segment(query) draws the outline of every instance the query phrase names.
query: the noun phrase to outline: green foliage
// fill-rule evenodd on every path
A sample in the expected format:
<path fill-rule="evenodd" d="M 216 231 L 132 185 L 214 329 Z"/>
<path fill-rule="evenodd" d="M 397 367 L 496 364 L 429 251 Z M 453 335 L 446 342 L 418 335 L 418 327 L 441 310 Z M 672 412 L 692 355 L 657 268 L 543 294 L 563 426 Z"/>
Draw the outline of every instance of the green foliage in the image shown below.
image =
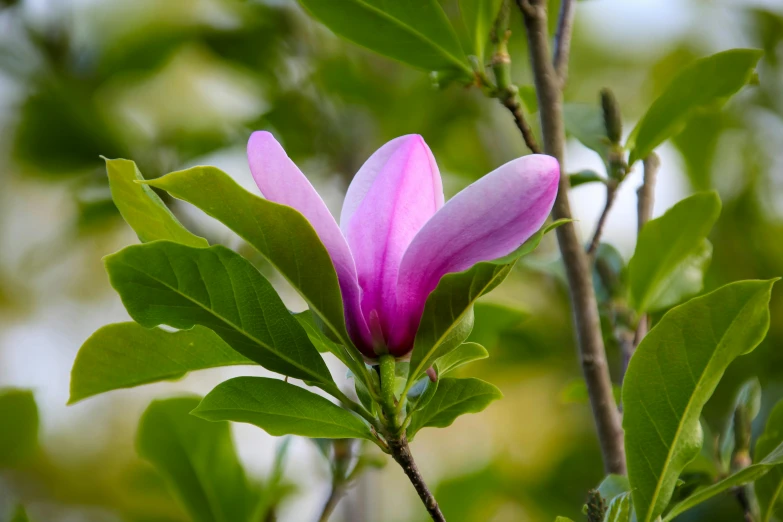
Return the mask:
<path fill-rule="evenodd" d="M 316 18 L 337 34 L 378 53 L 426 70 L 443 71 L 452 71 L 467 81 L 473 76 L 457 36 L 446 15 L 437 0 L 300 0 L 301 4 Z"/>
<path fill-rule="evenodd" d="M 459 5 L 463 20 L 465 25 L 468 29 L 473 46 L 473 53 L 478 59 L 480 63 L 485 63 L 485 47 L 488 41 L 491 30 L 500 10 L 503 0 L 460 0 Z"/>
<path fill-rule="evenodd" d="M 610 474 L 606 476 L 597 489 L 597 490 L 606 501 L 610 501 L 616 497 L 624 493 L 630 492 L 630 484 L 626 476 L 614 474 Z"/>
<path fill-rule="evenodd" d="M 38 440 L 39 418 L 37 406 L 32 392 L 28 390 L 10 388 L 0 389 L 0 423 L 3 427 L 0 431 L 0 468 L 20 466 L 30 461 L 36 454 L 38 450 Z"/>
<path fill-rule="evenodd" d="M 764 337 L 769 326 L 768 305 L 773 281 L 744 281 L 727 285 L 709 294 L 694 299 L 669 311 L 642 341 L 631 359 L 624 381 L 623 392 L 625 443 L 629 478 L 632 489 L 633 501 L 639 522 L 651 522 L 664 511 L 675 488 L 680 472 L 697 455 L 702 444 L 702 433 L 699 421 L 702 409 L 720 380 L 725 370 L 734 359 L 753 350 Z"/>
<path fill-rule="evenodd" d="M 443 376 L 460 367 L 471 362 L 487 358 L 489 354 L 486 348 L 477 343 L 467 342 L 460 345 L 455 349 L 442 357 L 436 361 L 435 366 L 439 376 Z"/>
<path fill-rule="evenodd" d="M 473 306 L 477 299 L 499 285 L 508 275 L 513 267 L 519 259 L 535 250 L 546 233 L 563 224 L 565 220 L 560 220 L 541 229 L 518 249 L 504 258 L 492 261 L 479 263 L 465 271 L 444 276 L 436 288 L 428 297 L 411 354 L 407 386 L 410 387 L 434 362 L 462 344 L 469 335 L 473 325 Z"/>
<path fill-rule="evenodd" d="M 109 324 L 99 329 L 83 344 L 78 353 L 71 372 L 69 404 L 112 390 L 132 387 L 154 382 L 181 378 L 190 371 L 229 365 L 250 365 L 254 363 L 231 348 L 214 332 L 198 325 L 191 329 L 171 332 L 158 328 L 149 329 L 132 322 Z"/>
<path fill-rule="evenodd" d="M 783 464 L 783 441 L 777 447 L 760 461 L 745 468 L 714 484 L 698 490 L 683 501 L 673 506 L 663 519 L 663 522 L 669 522 L 680 514 L 717 495 L 742 485 L 750 483 L 755 481 Z"/>
<path fill-rule="evenodd" d="M 15 510 L 11 519 L 10 518 L 10 522 L 30 522 L 30 520 L 25 509 L 23 505 L 19 505 Z"/>
<path fill-rule="evenodd" d="M 569 174 L 569 181 L 572 188 L 585 184 L 589 183 L 598 182 L 604 183 L 606 182 L 605 178 L 593 170 L 586 169 L 575 173 Z"/>
<path fill-rule="evenodd" d="M 152 402 L 141 418 L 136 442 L 139 455 L 154 465 L 185 508 L 194 522 L 256 522 L 253 516 L 260 501 L 260 493 L 249 484 L 235 451 L 228 423 L 212 423 L 195 417 L 189 414 L 199 403 L 199 397 L 183 397 Z"/>
<path fill-rule="evenodd" d="M 634 254 L 629 262 L 628 271 L 630 294 L 630 305 L 639 313 L 666 308 L 701 290 L 704 268 L 710 258 L 712 249 L 705 239 L 720 214 L 721 203 L 716 193 L 706 192 L 693 195 L 677 203 L 662 216 L 645 224 L 639 236 Z"/>
<path fill-rule="evenodd" d="M 754 49 L 734 49 L 715 54 L 698 60 L 685 69 L 675 78 L 664 92 L 650 107 L 632 132 L 628 145 L 631 149 L 629 164 L 646 157 L 658 146 L 667 139 L 681 131 L 689 118 L 696 112 L 702 109 L 709 109 L 722 104 L 745 85 L 751 78 L 756 64 L 762 55 L 762 51 Z"/>
<path fill-rule="evenodd" d="M 502 398 L 502 393 L 494 386 L 478 379 L 472 378 L 459 379 L 455 378 L 445 378 L 439 380 L 437 389 L 432 398 L 426 406 L 413 414 L 407 432 L 410 439 L 423 427 L 446 427 L 451 425 L 458 416 L 468 413 L 476 413 L 484 410 L 492 401 Z"/>
<path fill-rule="evenodd" d="M 356 438 L 374 440 L 366 424 L 352 413 L 309 391 L 281 380 L 258 377 L 238 377 L 221 383 L 207 395 L 192 413 L 198 417 L 213 421 L 227 420 L 252 424 L 275 436 L 292 435 L 321 438 Z"/>
<path fill-rule="evenodd" d="M 600 106 L 589 104 L 565 104 L 563 108 L 563 116 L 566 130 L 585 146 L 599 154 L 604 161 L 608 161 L 609 148 L 610 142 L 606 131 L 603 114 Z"/>
<path fill-rule="evenodd" d="M 737 438 L 736 430 L 747 432 L 743 436 L 747 441 L 749 446 L 750 440 L 751 423 L 758 416 L 761 406 L 761 385 L 757 378 L 753 378 L 743 384 L 736 396 L 732 410 L 732 414 L 724 432 L 721 435 L 720 458 L 723 469 L 729 470 L 731 465 L 731 458 L 735 448 L 735 442 Z M 735 419 L 737 415 L 741 415 L 741 422 L 742 426 L 736 426 Z M 742 449 L 748 451 L 749 447 Z"/>
<path fill-rule="evenodd" d="M 609 502 L 603 522 L 632 522 L 633 518 L 633 509 L 632 496 L 630 492 L 625 492 L 615 497 Z"/>
<path fill-rule="evenodd" d="M 346 331 L 342 299 L 336 273 L 330 257 L 315 231 L 305 217 L 292 208 L 263 199 L 244 190 L 228 175 L 214 167 L 197 167 L 169 174 L 148 183 L 196 206 L 209 215 L 219 220 L 258 250 L 286 279 L 301 295 L 332 337 L 339 339 L 344 347 L 353 347 Z M 363 378 L 365 371 L 360 354 L 353 356 L 344 348 L 335 353 L 351 370 L 354 374 Z"/>
<path fill-rule="evenodd" d="M 131 226 L 143 243 L 156 240 L 169 240 L 186 245 L 196 247 L 205 247 L 210 246 L 206 240 L 191 233 L 182 225 L 150 187 L 136 182 L 144 179 L 133 161 L 122 159 L 106 159 L 106 167 L 113 201 L 126 222 Z"/>
<path fill-rule="evenodd" d="M 113 287 L 118 291 L 126 308 L 135 321 L 149 329 L 163 324 L 186 330 L 200 324 L 216 332 L 228 345 L 243 355 L 272 371 L 309 381 L 334 386 L 331 376 L 323 360 L 296 319 L 290 314 L 269 282 L 243 257 L 220 245 L 204 249 L 190 247 L 166 241 L 158 241 L 129 247 L 105 258 L 105 264 Z"/>
<path fill-rule="evenodd" d="M 756 481 L 755 490 L 761 514 L 760 522 L 768 522 L 774 518 L 781 518 L 783 514 L 783 467 L 775 467 L 765 476 Z M 755 451 L 755 461 L 765 461 L 775 454 L 779 452 L 781 443 L 783 443 L 783 401 L 779 401 L 769 415 L 765 429 L 756 442 Z"/>

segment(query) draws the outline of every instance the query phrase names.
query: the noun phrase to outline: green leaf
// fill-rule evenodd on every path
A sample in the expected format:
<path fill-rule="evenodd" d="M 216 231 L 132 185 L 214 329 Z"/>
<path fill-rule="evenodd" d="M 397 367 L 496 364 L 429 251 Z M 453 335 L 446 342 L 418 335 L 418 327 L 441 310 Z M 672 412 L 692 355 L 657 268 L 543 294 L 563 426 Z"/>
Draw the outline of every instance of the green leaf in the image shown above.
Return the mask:
<path fill-rule="evenodd" d="M 254 424 L 274 436 L 289 435 L 297 435 L 316 438 L 358 438 L 374 440 L 366 424 L 350 412 L 311 392 L 281 380 L 258 377 L 239 377 L 223 382 L 211 391 L 192 413 L 198 417 L 209 420 L 226 420 Z"/>
<path fill-rule="evenodd" d="M 439 376 L 443 376 L 459 367 L 474 361 L 487 358 L 490 355 L 486 349 L 478 343 L 468 342 L 460 345 L 455 349 L 437 360 L 435 364 Z"/>
<path fill-rule="evenodd" d="M 32 391 L 12 388 L 0 389 L 0 437 L 0 468 L 13 467 L 21 465 L 33 458 L 38 450 L 38 439 L 39 419 L 37 406 Z"/>
<path fill-rule="evenodd" d="M 428 70 L 457 70 L 464 79 L 472 79 L 472 73 L 457 36 L 446 15 L 437 0 L 299 0 L 310 14 L 339 35 L 380 54 L 393 58 L 413 66 Z"/>
<path fill-rule="evenodd" d="M 463 20 L 469 32 L 473 45 L 473 52 L 479 60 L 479 63 L 484 63 L 484 49 L 495 21 L 498 16 L 503 0 L 460 0 L 459 5 Z"/>
<path fill-rule="evenodd" d="M 16 508 L 10 522 L 29 522 L 30 520 L 24 507 L 24 506 L 20 505 L 16 507 Z"/>
<path fill-rule="evenodd" d="M 207 240 L 193 234 L 182 225 L 153 190 L 149 187 L 135 182 L 144 179 L 133 161 L 122 159 L 106 159 L 106 167 L 113 201 L 117 207 L 124 219 L 133 229 L 142 243 L 157 240 L 168 240 L 194 247 L 209 247 Z"/>
<path fill-rule="evenodd" d="M 335 270 L 330 257 L 315 231 L 304 216 L 292 208 L 263 199 L 244 190 L 228 175 L 213 167 L 195 167 L 187 170 L 175 172 L 149 182 L 153 186 L 163 189 L 175 197 L 191 203 L 227 226 L 254 247 L 272 264 L 301 295 L 329 331 L 346 346 L 352 346 L 346 330 L 341 292 Z M 350 367 L 355 373 L 359 373 L 364 367 Z"/>
<path fill-rule="evenodd" d="M 762 460 L 745 468 L 714 484 L 698 490 L 681 502 L 672 507 L 663 519 L 663 522 L 668 522 L 687 510 L 692 508 L 721 493 L 745 484 L 753 482 L 779 466 L 783 463 L 783 443 L 781 443 Z"/>
<path fill-rule="evenodd" d="M 625 492 L 612 499 L 609 503 L 603 522 L 630 522 L 635 519 L 632 518 L 633 510 L 632 496 L 630 492 Z"/>
<path fill-rule="evenodd" d="M 565 104 L 563 108 L 563 116 L 566 130 L 586 147 L 598 153 L 603 160 L 607 162 L 610 142 L 606 134 L 606 130 L 601 106 L 589 104 Z"/>
<path fill-rule="evenodd" d="M 502 398 L 502 393 L 494 386 L 478 379 L 472 378 L 459 379 L 455 378 L 445 378 L 439 380 L 437 390 L 432 398 L 426 406 L 412 415 L 407 431 L 408 437 L 412 438 L 422 427 L 446 427 L 451 425 L 458 416 L 468 413 L 476 413 L 482 411 L 493 401 Z"/>
<path fill-rule="evenodd" d="M 625 443 L 629 477 L 633 494 L 633 501 L 639 522 L 651 522 L 664 511 L 671 497 L 680 473 L 691 460 L 698 455 L 702 442 L 702 433 L 699 421 L 702 409 L 720 380 L 727 366 L 737 357 L 753 350 L 764 337 L 769 325 L 768 305 L 773 281 L 743 281 L 728 285 L 670 310 L 652 329 L 640 344 L 632 357 L 624 380 L 623 391 Z"/>
<path fill-rule="evenodd" d="M 755 490 L 760 510 L 760 522 L 768 522 L 774 518 L 783 518 L 783 467 L 775 467 L 765 476 L 758 480 L 755 485 Z M 764 431 L 756 442 L 754 460 L 766 460 L 771 455 L 777 452 L 783 442 L 783 401 L 779 401 L 772 410 L 768 418 Z"/>
<path fill-rule="evenodd" d="M 705 239 L 718 217 L 722 206 L 716 192 L 704 192 L 695 194 L 679 202 L 660 217 L 650 221 L 643 227 L 638 239 L 635 251 L 628 265 L 628 273 L 630 292 L 630 304 L 639 314 L 669 306 L 702 288 L 702 270 L 711 253 L 711 247 L 705 244 Z"/>
<path fill-rule="evenodd" d="M 71 372 L 69 405 L 98 394 L 113 390 L 132 387 L 154 382 L 181 378 L 190 371 L 230 365 L 251 365 L 255 363 L 232 349 L 214 332 L 201 326 L 196 326 L 191 329 L 172 332 L 157 328 L 148 329 L 136 323 L 127 322 L 108 325 L 97 330 L 80 348 Z"/>
<path fill-rule="evenodd" d="M 569 181 L 572 188 L 585 184 L 595 182 L 606 183 L 606 179 L 595 171 L 593 170 L 588 169 L 569 174 Z"/>
<path fill-rule="evenodd" d="M 468 270 L 458 273 L 448 274 L 442 278 L 435 290 L 429 295 L 415 339 L 410 361 L 410 371 L 408 375 L 408 388 L 438 359 L 463 343 L 470 333 L 473 323 L 473 306 L 477 299 L 499 285 L 508 275 L 518 260 L 533 251 L 546 233 L 563 224 L 567 220 L 559 220 L 541 229 L 514 252 L 505 257 L 492 261 L 478 263 Z"/>
<path fill-rule="evenodd" d="M 300 379 L 335 386 L 324 362 L 295 318 L 290 314 L 269 282 L 244 258 L 232 251 L 219 245 L 208 248 L 194 248 L 166 241 L 159 241 L 128 247 L 104 259 L 112 286 L 118 291 L 131 317 L 142 326 L 149 328 L 165 324 L 180 329 L 188 329 L 198 325 L 211 329 L 235 350 L 269 370 Z"/>
<path fill-rule="evenodd" d="M 359 371 L 359 382 L 366 388 L 367 385 L 365 367 L 363 360 L 358 360 L 352 357 L 344 345 L 336 343 L 330 339 L 322 329 L 321 324 L 317 316 L 313 314 L 310 309 L 300 313 L 294 314 L 294 316 L 307 333 L 309 339 L 320 353 L 332 353 L 344 364 L 349 368 L 351 376 L 355 376 Z"/>
<path fill-rule="evenodd" d="M 736 396 L 726 428 L 721 435 L 720 442 L 720 460 L 725 470 L 730 469 L 731 463 L 731 456 L 734 451 L 736 438 L 735 433 L 735 415 L 740 412 L 747 423 L 745 428 L 749 430 L 752 422 L 760 412 L 762 390 L 758 378 L 752 378 L 741 386 Z"/>
<path fill-rule="evenodd" d="M 256 522 L 249 519 L 259 501 L 259 494 L 250 487 L 236 453 L 231 436 L 229 424 L 207 422 L 189 414 L 199 403 L 200 399 L 194 396 L 155 401 L 151 403 L 140 420 L 136 442 L 139 455 L 154 465 L 186 509 L 194 522 Z"/>
<path fill-rule="evenodd" d="M 600 494 L 606 501 L 610 501 L 624 493 L 630 492 L 630 484 L 627 477 L 622 475 L 610 474 L 606 476 L 597 489 Z"/>
<path fill-rule="evenodd" d="M 763 52 L 755 49 L 733 49 L 697 60 L 678 75 L 661 95 L 650 107 L 631 133 L 627 146 L 632 149 L 629 160 L 629 165 L 647 156 L 658 146 L 667 139 L 680 131 L 695 112 L 721 105 L 744 86 L 753 75 L 755 67 Z"/>

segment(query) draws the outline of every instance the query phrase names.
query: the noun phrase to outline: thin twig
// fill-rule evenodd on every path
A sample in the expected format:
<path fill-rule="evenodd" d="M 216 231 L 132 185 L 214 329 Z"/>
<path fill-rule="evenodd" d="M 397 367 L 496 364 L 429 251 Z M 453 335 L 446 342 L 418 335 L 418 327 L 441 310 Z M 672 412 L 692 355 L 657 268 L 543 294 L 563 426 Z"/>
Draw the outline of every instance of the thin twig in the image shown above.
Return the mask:
<path fill-rule="evenodd" d="M 429 489 L 420 473 L 411 453 L 405 436 L 395 440 L 392 439 L 388 441 L 392 456 L 396 462 L 400 465 L 419 495 L 433 521 L 438 522 L 445 522 L 446 520 L 435 498 Z"/>
<path fill-rule="evenodd" d="M 626 470 L 622 428 L 607 363 L 591 272 L 586 254 L 578 237 L 573 223 L 567 223 L 557 229 L 557 236 L 567 276 L 582 366 L 591 403 L 606 470 L 611 473 L 624 474 Z M 525 21 L 532 66 L 538 99 L 544 142 L 544 151 L 558 160 L 562 168 L 564 156 L 565 132 L 562 110 L 562 85 L 550 60 L 546 4 L 545 0 L 517 0 Z M 571 219 L 572 215 L 568 198 L 569 182 L 568 176 L 561 171 L 559 191 L 552 212 L 556 219 Z M 563 71 L 567 70 L 568 50 L 563 46 L 561 53 Z M 569 37 L 563 34 L 561 40 Z"/>
<path fill-rule="evenodd" d="M 530 127 L 526 121 L 520 104 L 516 95 L 501 98 L 501 102 L 512 114 L 517 127 L 521 134 L 525 143 L 530 151 L 536 154 L 540 154 L 542 151 Z"/>
<path fill-rule="evenodd" d="M 324 506 L 321 514 L 319 518 L 319 522 L 327 522 L 334 510 L 345 493 L 346 489 L 345 484 L 336 481 L 332 486 L 329 496 Z"/>
<path fill-rule="evenodd" d="M 591 241 L 587 250 L 588 257 L 592 259 L 596 254 L 607 219 L 616 197 L 617 191 L 617 183 L 610 179 L 610 182 L 606 184 L 606 201 L 602 212 L 597 223 L 596 228 Z"/>
<path fill-rule="evenodd" d="M 561 86 L 561 88 L 566 84 L 568 72 L 568 62 L 572 37 L 576 2 L 575 0 L 562 0 L 554 42 L 553 65 Z"/>
<path fill-rule="evenodd" d="M 644 169 L 643 182 L 637 191 L 637 234 L 640 233 L 644 225 L 651 219 L 654 205 L 654 193 L 660 162 L 659 157 L 654 153 L 652 153 L 643 160 Z M 646 335 L 648 330 L 649 323 L 649 319 L 647 315 L 643 315 L 639 320 L 635 335 L 633 348 L 635 349 Z"/>

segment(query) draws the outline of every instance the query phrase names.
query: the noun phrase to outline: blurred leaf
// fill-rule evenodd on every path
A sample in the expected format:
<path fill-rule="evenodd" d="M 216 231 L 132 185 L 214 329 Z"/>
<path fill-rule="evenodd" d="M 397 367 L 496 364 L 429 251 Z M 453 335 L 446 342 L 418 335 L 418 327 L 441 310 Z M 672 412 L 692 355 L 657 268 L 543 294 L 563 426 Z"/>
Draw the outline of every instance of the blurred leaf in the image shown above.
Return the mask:
<path fill-rule="evenodd" d="M 437 0 L 403 0 L 392 2 L 381 0 L 300 0 L 301 4 L 316 18 L 337 34 L 378 53 L 426 70 L 456 70 L 466 80 L 472 78 L 472 74 L 457 36 Z"/>
<path fill-rule="evenodd" d="M 252 424 L 275 436 L 288 435 L 296 435 L 318 438 L 356 438 L 374 440 L 367 426 L 356 416 L 326 399 L 299 387 L 277 379 L 257 377 L 238 377 L 221 383 L 207 395 L 192 414 L 211 421 L 227 420 Z"/>
<path fill-rule="evenodd" d="M 165 380 L 177 379 L 195 370 L 232 365 L 251 365 L 255 363 L 236 352 L 214 332 L 202 326 L 195 326 L 191 329 L 171 332 L 157 328 L 148 329 L 132 321 L 107 325 L 99 329 L 87 339 L 78 352 L 71 373 L 70 395 L 69 404 L 109 391 Z"/>
<path fill-rule="evenodd" d="M 672 305 L 700 290 L 702 286 L 702 269 L 711 252 L 711 247 L 705 245 L 705 239 L 719 216 L 721 205 L 716 192 L 706 192 L 693 195 L 677 203 L 662 216 L 646 223 L 640 233 L 633 257 L 629 261 L 628 269 L 631 307 L 640 314 Z"/>
<path fill-rule="evenodd" d="M 30 522 L 30 520 L 25 509 L 23 505 L 19 505 L 15 510 L 10 522 Z"/>
<path fill-rule="evenodd" d="M 441 279 L 435 290 L 431 292 L 428 298 L 415 339 L 410 361 L 410 372 L 408 376 L 408 387 L 420 377 L 435 361 L 460 345 L 468 336 L 473 325 L 473 306 L 477 299 L 499 285 L 508 275 L 518 260 L 536 249 L 544 235 L 567 221 L 560 220 L 542 228 L 515 251 L 505 257 L 492 261 L 478 263 L 468 270 L 458 273 L 448 274 Z"/>
<path fill-rule="evenodd" d="M 665 91 L 650 107 L 631 133 L 627 145 L 631 149 L 629 165 L 649 155 L 654 149 L 671 136 L 678 133 L 694 112 L 700 109 L 708 109 L 722 104 L 745 85 L 753 74 L 755 67 L 763 52 L 755 49 L 734 49 L 715 54 L 698 60 L 686 68 L 673 80 Z"/>
<path fill-rule="evenodd" d="M 623 385 L 623 423 L 629 478 L 633 493 L 633 499 L 639 522 L 651 522 L 664 511 L 675 488 L 680 472 L 699 452 L 703 440 L 699 422 L 702 409 L 716 387 L 728 365 L 737 357 L 753 350 L 763 339 L 769 326 L 769 302 L 773 281 L 743 281 L 730 284 L 704 296 L 696 298 L 669 311 L 652 329 L 640 344 L 630 361 Z"/>
<path fill-rule="evenodd" d="M 189 414 L 200 403 L 197 396 L 153 401 L 141 417 L 137 435 L 137 448 L 140 456 L 152 463 L 163 476 L 195 522 L 256 522 L 250 518 L 260 500 L 260 493 L 250 488 L 232 442 L 229 424 L 207 422 Z"/>
<path fill-rule="evenodd" d="M 672 141 L 675 146 L 682 155 L 685 162 L 687 176 L 693 188 L 698 191 L 705 191 L 713 188 L 712 172 L 714 159 L 720 137 L 729 126 L 726 114 L 719 110 L 696 113 L 690 118 L 682 132 L 675 135 Z"/>
<path fill-rule="evenodd" d="M 242 189 L 231 177 L 214 167 L 196 167 L 172 173 L 147 183 L 165 190 L 175 197 L 191 203 L 227 226 L 254 247 L 272 264 L 301 295 L 332 335 L 348 348 L 353 346 L 346 331 L 342 298 L 335 270 L 330 256 L 307 219 L 293 208 L 260 198 Z M 354 374 L 363 378 L 366 372 L 360 356 L 353 356 L 344 349 L 337 356 Z"/>
<path fill-rule="evenodd" d="M 131 317 L 142 326 L 150 328 L 164 324 L 186 330 L 199 324 L 213 330 L 232 348 L 271 371 L 334 387 L 330 373 L 320 355 L 310 342 L 304 330 L 286 308 L 269 282 L 246 260 L 234 252 L 219 245 L 204 249 L 189 247 L 165 240 L 128 247 L 104 259 L 112 286 L 116 289 Z"/>
<path fill-rule="evenodd" d="M 126 221 L 137 234 L 141 242 L 146 242 L 162 239 L 169 240 L 186 245 L 196 247 L 206 247 L 210 244 L 203 238 L 196 236 L 190 232 L 182 225 L 150 187 L 135 182 L 144 179 L 133 161 L 122 159 L 106 159 L 106 168 L 113 201 Z"/>
<path fill-rule="evenodd" d="M 437 360 L 435 364 L 437 368 L 439 376 L 443 376 L 452 371 L 464 365 L 474 361 L 487 358 L 490 355 L 486 349 L 478 343 L 468 342 L 460 345 L 455 349 Z"/>
<path fill-rule="evenodd" d="M 22 465 L 34 457 L 38 450 L 38 440 L 39 420 L 38 409 L 32 391 L 22 389 L 6 388 L 0 390 L 0 423 L 3 427 L 0 431 L 0 469 Z"/>
<path fill-rule="evenodd" d="M 563 108 L 563 116 L 566 130 L 578 140 L 586 147 L 598 153 L 603 160 L 607 162 L 609 147 L 609 139 L 607 136 L 601 107 L 597 105 L 587 104 L 565 104 Z"/>
<path fill-rule="evenodd" d="M 503 0 L 459 0 L 459 6 L 464 22 L 469 31 L 473 46 L 473 53 L 479 59 L 479 63 L 484 63 L 485 59 L 484 52 L 485 46 L 489 40 L 490 33 L 495 21 L 498 16 Z"/>
<path fill-rule="evenodd" d="M 768 522 L 775 518 L 781 518 L 783 514 L 783 468 L 777 466 L 765 476 L 758 480 L 755 485 L 755 490 L 761 513 L 761 522 Z M 772 410 L 768 418 L 764 431 L 756 442 L 754 460 L 759 461 L 767 460 L 768 457 L 777 453 L 783 440 L 783 401 L 779 401 Z"/>
<path fill-rule="evenodd" d="M 503 333 L 521 323 L 524 319 L 528 317 L 528 314 L 522 310 L 491 302 L 483 301 L 478 301 L 474 306 L 474 314 L 475 318 L 474 327 L 467 340 L 485 346 L 489 350 L 493 350 L 497 348 L 500 342 L 500 338 Z"/>
<path fill-rule="evenodd" d="M 732 454 L 735 448 L 735 413 L 738 409 L 742 409 L 744 416 L 747 421 L 749 429 L 751 423 L 757 416 L 760 410 L 761 404 L 761 396 L 762 392 L 760 382 L 754 377 L 743 384 L 739 390 L 735 399 L 733 405 L 726 428 L 721 435 L 720 460 L 725 470 L 729 470 L 730 468 Z"/>
<path fill-rule="evenodd" d="M 560 395 L 561 402 L 568 404 L 589 404 L 589 396 L 586 384 L 583 378 L 577 378 L 566 385 L 563 389 Z M 612 390 L 616 403 L 621 403 L 621 390 L 619 386 L 613 383 Z"/>
<path fill-rule="evenodd" d="M 588 183 L 597 182 L 606 183 L 606 179 L 602 176 L 596 172 L 588 169 L 589 170 L 583 170 L 575 173 L 569 174 L 569 181 L 572 188 Z"/>
<path fill-rule="evenodd" d="M 614 474 L 610 474 L 606 476 L 597 489 L 601 496 L 607 501 L 611 501 L 616 497 L 624 493 L 630 492 L 630 484 L 626 476 Z"/>
<path fill-rule="evenodd" d="M 630 492 L 626 492 L 617 496 L 610 501 L 603 522 L 630 522 L 634 520 L 633 515 L 633 511 L 632 496 Z"/>
<path fill-rule="evenodd" d="M 417 431 L 425 427 L 446 427 L 451 425 L 457 417 L 469 413 L 476 413 L 482 411 L 493 401 L 502 398 L 502 393 L 495 386 L 475 378 L 458 379 L 454 378 L 439 379 L 438 387 L 433 397 L 423 409 L 414 413 L 407 429 L 408 438 L 412 439 Z"/>
<path fill-rule="evenodd" d="M 560 516 L 558 516 L 557 518 L 556 516 L 555 522 L 573 522 L 573 520 L 569 518 Z"/>
<path fill-rule="evenodd" d="M 753 482 L 783 464 L 783 441 L 762 460 L 745 468 L 710 486 L 700 489 L 683 501 L 673 506 L 663 519 L 663 522 L 669 522 L 680 514 L 717 495 L 742 485 Z"/>

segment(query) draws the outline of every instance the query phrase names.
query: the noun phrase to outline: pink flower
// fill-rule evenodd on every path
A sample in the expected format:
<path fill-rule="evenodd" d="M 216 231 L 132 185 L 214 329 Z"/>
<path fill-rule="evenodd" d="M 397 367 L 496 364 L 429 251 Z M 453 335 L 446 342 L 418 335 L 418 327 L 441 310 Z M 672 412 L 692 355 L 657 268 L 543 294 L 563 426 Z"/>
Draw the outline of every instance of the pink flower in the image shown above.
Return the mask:
<path fill-rule="evenodd" d="M 372 359 L 386 352 L 401 357 L 410 353 L 427 298 L 445 274 L 464 271 L 478 262 L 499 258 L 514 251 L 542 226 L 554 204 L 559 178 L 559 165 L 554 158 L 544 155 L 530 155 L 509 162 L 469 186 L 445 204 L 439 171 L 431 151 L 420 135 L 410 135 L 396 138 L 378 149 L 359 170 L 348 189 L 338 225 L 313 187 L 269 132 L 260 131 L 252 134 L 247 146 L 251 172 L 263 195 L 270 200 L 295 208 L 309 220 L 332 258 L 341 288 L 348 332 L 356 346 L 365 356 Z"/>

